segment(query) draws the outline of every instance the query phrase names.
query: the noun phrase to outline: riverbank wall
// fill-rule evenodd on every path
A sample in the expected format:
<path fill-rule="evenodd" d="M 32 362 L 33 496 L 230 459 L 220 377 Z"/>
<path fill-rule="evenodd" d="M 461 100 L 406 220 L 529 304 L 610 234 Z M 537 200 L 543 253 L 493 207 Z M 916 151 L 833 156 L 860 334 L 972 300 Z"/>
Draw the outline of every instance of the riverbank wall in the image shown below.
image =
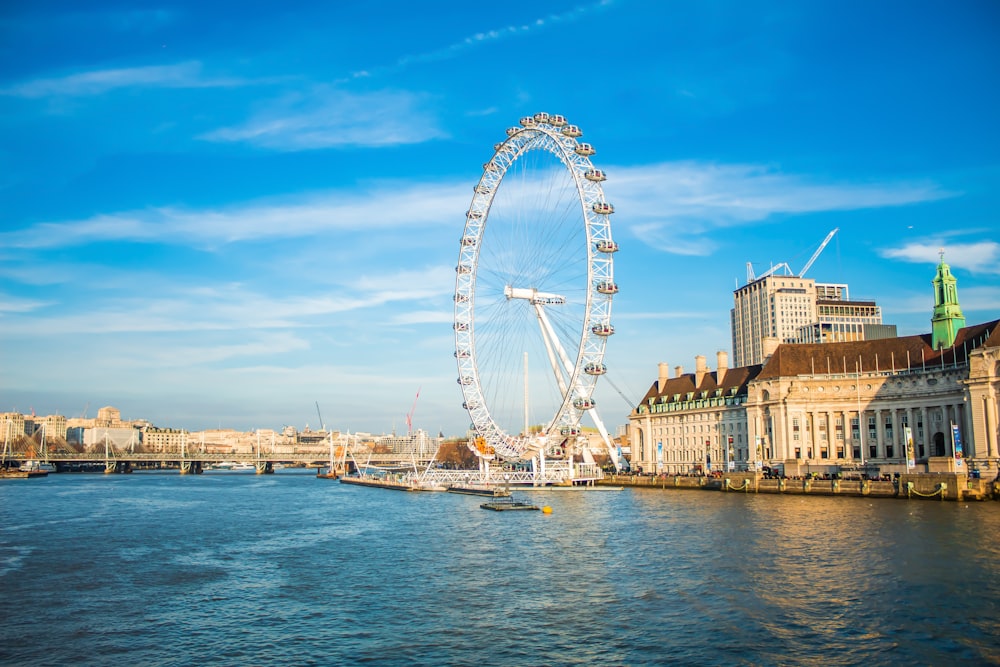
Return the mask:
<path fill-rule="evenodd" d="M 777 479 L 750 472 L 731 472 L 718 477 L 671 475 L 608 475 L 597 484 L 667 490 L 703 490 L 733 493 L 759 493 L 814 496 L 838 496 L 905 499 L 931 499 L 941 501 L 1000 500 L 1000 483 L 995 480 L 974 479 L 959 473 L 937 473 L 903 474 L 893 480 L 791 478 Z"/>

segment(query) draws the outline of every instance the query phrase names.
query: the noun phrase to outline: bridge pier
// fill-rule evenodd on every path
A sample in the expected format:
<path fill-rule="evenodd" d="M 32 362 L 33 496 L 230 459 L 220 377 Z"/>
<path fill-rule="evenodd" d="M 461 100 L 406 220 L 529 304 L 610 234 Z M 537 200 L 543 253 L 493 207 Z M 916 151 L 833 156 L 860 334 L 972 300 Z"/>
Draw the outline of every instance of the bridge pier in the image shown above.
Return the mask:
<path fill-rule="evenodd" d="M 274 474 L 273 463 L 269 461 L 258 461 L 256 464 L 256 474 Z"/>
<path fill-rule="evenodd" d="M 200 474 L 203 472 L 202 461 L 180 461 L 180 474 Z"/>
<path fill-rule="evenodd" d="M 119 461 L 109 460 L 105 462 L 105 467 L 104 474 L 126 474 L 132 472 L 132 466 L 130 461 Z"/>

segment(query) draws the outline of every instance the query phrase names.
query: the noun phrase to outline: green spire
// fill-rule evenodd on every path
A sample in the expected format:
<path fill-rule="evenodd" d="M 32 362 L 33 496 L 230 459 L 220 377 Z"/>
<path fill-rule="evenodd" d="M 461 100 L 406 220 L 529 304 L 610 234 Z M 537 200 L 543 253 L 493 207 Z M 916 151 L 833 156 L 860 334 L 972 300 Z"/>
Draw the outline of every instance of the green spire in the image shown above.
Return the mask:
<path fill-rule="evenodd" d="M 944 262 L 944 250 L 940 249 L 940 260 L 935 278 L 932 282 L 935 294 L 935 303 L 932 319 L 932 348 L 937 349 L 949 347 L 953 345 L 958 330 L 965 326 L 965 320 L 958 301 L 957 290 L 957 279 L 951 274 L 949 265 Z"/>

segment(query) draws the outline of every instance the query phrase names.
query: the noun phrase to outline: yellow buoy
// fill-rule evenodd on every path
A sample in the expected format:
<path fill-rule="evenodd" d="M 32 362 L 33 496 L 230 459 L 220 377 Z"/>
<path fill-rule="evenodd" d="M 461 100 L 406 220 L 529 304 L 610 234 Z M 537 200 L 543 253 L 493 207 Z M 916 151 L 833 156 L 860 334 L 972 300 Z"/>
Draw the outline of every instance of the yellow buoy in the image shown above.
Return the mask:
<path fill-rule="evenodd" d="M 545 514 L 551 514 L 553 509 L 549 506 L 543 506 L 541 511 Z"/>

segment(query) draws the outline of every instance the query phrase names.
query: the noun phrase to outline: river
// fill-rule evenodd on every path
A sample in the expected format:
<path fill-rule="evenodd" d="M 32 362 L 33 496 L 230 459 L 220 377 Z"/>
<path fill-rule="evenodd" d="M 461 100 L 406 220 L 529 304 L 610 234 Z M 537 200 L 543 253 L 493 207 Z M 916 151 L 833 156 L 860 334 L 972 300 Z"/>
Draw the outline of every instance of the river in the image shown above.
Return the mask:
<path fill-rule="evenodd" d="M 543 491 L 517 494 L 553 512 L 491 512 L 478 508 L 481 498 L 441 493 L 405 493 L 345 485 L 287 468 L 271 476 L 218 471 L 190 477 L 167 472 L 124 475 L 55 474 L 39 480 L 0 480 L 0 663 L 7 665 L 691 665 L 797 665 L 1000 664 L 1000 504 L 761 495 L 699 491 Z"/>

